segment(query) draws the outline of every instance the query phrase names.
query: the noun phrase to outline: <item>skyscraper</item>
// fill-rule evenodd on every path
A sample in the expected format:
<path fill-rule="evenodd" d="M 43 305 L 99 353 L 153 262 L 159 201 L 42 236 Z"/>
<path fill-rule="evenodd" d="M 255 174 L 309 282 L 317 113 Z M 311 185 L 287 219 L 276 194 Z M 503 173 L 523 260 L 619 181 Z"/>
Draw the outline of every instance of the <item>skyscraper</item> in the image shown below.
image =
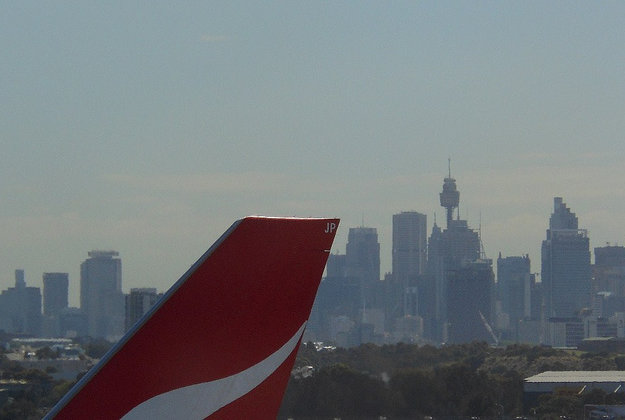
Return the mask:
<path fill-rule="evenodd" d="M 393 215 L 392 258 L 392 272 L 395 277 L 404 281 L 411 278 L 415 278 L 419 275 L 425 272 L 427 252 L 427 216 L 414 211 L 410 211 Z"/>
<path fill-rule="evenodd" d="M 607 246 L 594 248 L 595 263 L 592 267 L 592 299 L 593 315 L 599 317 L 609 317 L 618 312 L 625 312 L 625 247 L 621 246 L 608 244 Z"/>
<path fill-rule="evenodd" d="M 605 291 L 611 292 L 616 296 L 621 297 L 625 296 L 625 247 L 621 246 L 609 246 L 594 248 L 595 262 L 593 269 L 593 278 L 594 282 L 593 289 L 593 293 Z"/>
<path fill-rule="evenodd" d="M 577 315 L 581 309 L 590 307 L 591 289 L 591 275 L 589 241 L 586 230 L 578 228 L 578 220 L 575 214 L 566 206 L 561 197 L 554 197 L 554 211 L 551 216 L 545 239 L 542 244 L 541 261 L 541 275 L 544 291 L 546 317 L 572 317 Z"/>
<path fill-rule="evenodd" d="M 68 273 L 43 273 L 43 314 L 46 316 L 58 316 L 62 310 L 68 307 Z"/>
<path fill-rule="evenodd" d="M 422 292 L 419 277 L 426 271 L 427 255 L 427 216 L 414 211 L 409 211 L 393 215 L 392 256 L 392 285 L 387 286 L 391 306 L 387 305 L 387 316 L 395 318 L 399 316 L 414 316 L 419 315 L 419 303 Z"/>
<path fill-rule="evenodd" d="M 345 266 L 346 262 L 345 255 L 337 254 L 330 254 L 327 261 L 326 269 L 328 278 L 345 278 Z"/>
<path fill-rule="evenodd" d="M 497 283 L 498 297 L 501 302 L 502 311 L 509 316 L 510 324 L 510 329 L 513 333 L 516 340 L 518 337 L 518 324 L 521 319 L 531 317 L 531 295 L 532 279 L 530 269 L 530 260 L 528 255 L 522 256 L 513 256 L 502 258 L 500 252 L 497 262 Z"/>
<path fill-rule="evenodd" d="M 122 277 L 121 272 L 121 261 L 118 257 L 119 253 L 115 251 L 92 251 L 88 253 L 89 258 L 81 264 L 81 291 L 80 295 L 81 307 L 87 318 L 88 335 L 95 338 L 114 338 L 123 334 L 125 313 L 124 306 L 124 296 L 121 290 Z"/>
<path fill-rule="evenodd" d="M 308 338 L 313 334 L 316 340 L 335 340 L 337 331 L 331 326 L 339 319 L 349 320 L 348 322 L 353 324 L 358 318 L 358 313 L 362 306 L 362 285 L 359 279 L 346 276 L 346 254 L 330 254 L 327 261 L 327 276 L 321 281 L 307 327 Z"/>
<path fill-rule="evenodd" d="M 348 238 L 348 242 L 346 246 L 346 259 L 345 264 L 346 276 L 360 279 L 365 286 L 371 285 L 380 280 L 380 246 L 378 240 L 377 230 L 375 228 L 363 227 L 349 228 Z"/>
<path fill-rule="evenodd" d="M 428 273 L 434 278 L 435 296 L 436 301 L 433 324 L 433 339 L 444 340 L 448 323 L 447 315 L 448 311 L 448 298 L 455 293 L 449 290 L 448 273 L 460 269 L 464 264 L 480 259 L 480 239 L 478 233 L 469 228 L 466 220 L 462 220 L 453 218 L 454 209 L 459 206 L 459 192 L 456 188 L 456 181 L 450 175 L 444 179 L 443 191 L 440 195 L 441 205 L 447 209 L 447 228 L 443 231 L 435 224 L 433 228 L 428 247 Z"/>
<path fill-rule="evenodd" d="M 464 343 L 477 340 L 491 342 L 495 342 L 494 334 L 489 323 L 491 318 L 492 303 L 491 299 L 494 280 L 491 260 L 475 260 L 470 262 L 466 261 L 458 268 L 448 271 L 447 276 L 448 284 L 447 295 L 448 305 L 448 339 L 450 343 Z"/>
<path fill-rule="evenodd" d="M 377 307 L 383 306 L 383 296 L 381 296 L 381 289 L 383 285 L 380 281 L 380 246 L 378 240 L 377 230 L 375 228 L 363 227 L 349 229 L 345 260 L 345 273 L 348 281 L 358 284 L 360 289 L 360 308 L 362 311 Z"/>
<path fill-rule="evenodd" d="M 41 332 L 42 315 L 41 312 L 41 295 L 40 288 L 36 287 L 27 287 L 24 277 L 24 271 L 20 269 L 15 270 L 15 287 L 2 291 L 0 298 L 0 328 L 8 332 L 26 333 L 30 335 L 39 336 Z"/>
<path fill-rule="evenodd" d="M 125 326 L 126 332 L 155 304 L 162 295 L 163 294 L 158 294 L 156 288 L 132 288 L 127 296 L 126 294 Z"/>

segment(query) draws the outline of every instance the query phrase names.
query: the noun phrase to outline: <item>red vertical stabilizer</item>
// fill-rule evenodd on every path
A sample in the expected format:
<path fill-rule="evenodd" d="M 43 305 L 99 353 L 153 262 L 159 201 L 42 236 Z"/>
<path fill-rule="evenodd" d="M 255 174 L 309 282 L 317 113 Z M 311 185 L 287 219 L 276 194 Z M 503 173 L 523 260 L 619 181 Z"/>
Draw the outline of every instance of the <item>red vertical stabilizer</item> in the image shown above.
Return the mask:
<path fill-rule="evenodd" d="M 53 409 L 46 418 L 65 419 L 95 418 L 100 419 L 275 419 L 338 225 L 338 219 L 314 219 L 249 217 L 236 222 L 188 271 L 159 302 Z"/>

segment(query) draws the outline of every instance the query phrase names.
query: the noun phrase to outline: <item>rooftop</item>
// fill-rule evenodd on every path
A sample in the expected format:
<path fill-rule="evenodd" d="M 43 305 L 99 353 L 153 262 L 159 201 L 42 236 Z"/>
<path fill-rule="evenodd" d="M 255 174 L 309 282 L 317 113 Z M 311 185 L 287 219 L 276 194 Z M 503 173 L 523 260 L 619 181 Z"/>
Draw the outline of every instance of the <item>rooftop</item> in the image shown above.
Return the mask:
<path fill-rule="evenodd" d="M 625 371 L 547 371 L 525 379 L 525 383 L 551 383 L 555 382 L 560 383 L 573 383 L 614 382 L 625 382 Z"/>

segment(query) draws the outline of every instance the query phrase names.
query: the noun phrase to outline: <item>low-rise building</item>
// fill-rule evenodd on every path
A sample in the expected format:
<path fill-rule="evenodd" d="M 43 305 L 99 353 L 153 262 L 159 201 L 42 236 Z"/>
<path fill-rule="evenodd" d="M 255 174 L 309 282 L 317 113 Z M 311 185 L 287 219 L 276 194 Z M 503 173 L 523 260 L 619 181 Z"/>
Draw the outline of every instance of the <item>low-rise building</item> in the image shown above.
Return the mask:
<path fill-rule="evenodd" d="M 548 371 L 529 377 L 524 380 L 524 407 L 528 408 L 536 405 L 540 395 L 552 393 L 557 390 L 566 388 L 575 390 L 575 392 L 580 393 L 588 392 L 593 389 L 600 389 L 608 393 L 621 392 L 625 392 L 625 371 Z"/>

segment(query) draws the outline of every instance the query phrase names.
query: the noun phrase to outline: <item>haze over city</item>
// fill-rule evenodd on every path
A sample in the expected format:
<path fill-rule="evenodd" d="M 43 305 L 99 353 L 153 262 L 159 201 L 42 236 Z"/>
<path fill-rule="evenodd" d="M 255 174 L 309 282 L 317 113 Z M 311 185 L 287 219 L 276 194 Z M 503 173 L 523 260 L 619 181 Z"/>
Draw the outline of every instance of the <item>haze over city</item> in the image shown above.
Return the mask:
<path fill-rule="evenodd" d="M 460 193 L 460 214 L 476 230 L 480 223 L 487 256 L 530 254 L 533 272 L 540 272 L 540 250 L 555 196 L 562 196 L 589 234 L 591 247 L 625 242 L 625 192 L 622 188 L 625 122 L 625 36 L 623 3 L 377 2 L 320 3 L 246 2 L 173 4 L 158 1 L 143 5 L 109 2 L 105 4 L 58 4 L 48 7 L 30 1 L 5 4 L 0 19 L 0 43 L 4 59 L 0 67 L 2 163 L 0 167 L 0 290 L 12 285 L 14 269 L 23 268 L 29 285 L 40 286 L 42 272 L 69 272 L 71 304 L 78 304 L 79 266 L 91 249 L 113 249 L 121 253 L 124 290 L 136 287 L 168 288 L 235 219 L 251 214 L 298 216 L 337 216 L 343 220 L 333 251 L 344 252 L 348 228 L 363 225 L 378 228 L 382 272 L 391 271 L 391 215 L 406 210 L 416 210 L 442 222 L 445 214 L 438 201 L 449 156 Z"/>

